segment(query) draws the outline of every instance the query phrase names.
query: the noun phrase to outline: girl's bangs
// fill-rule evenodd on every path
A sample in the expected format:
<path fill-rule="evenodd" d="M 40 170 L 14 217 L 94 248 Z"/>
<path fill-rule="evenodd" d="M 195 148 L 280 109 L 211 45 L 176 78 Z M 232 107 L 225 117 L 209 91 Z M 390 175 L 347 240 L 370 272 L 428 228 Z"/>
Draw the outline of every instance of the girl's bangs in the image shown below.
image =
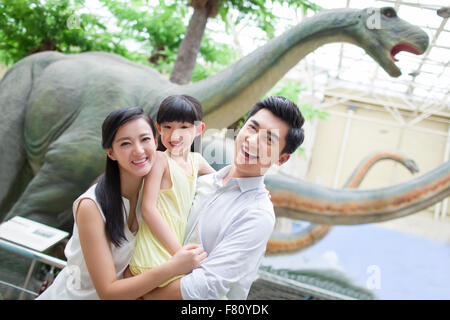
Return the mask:
<path fill-rule="evenodd" d="M 197 121 L 201 121 L 201 116 L 199 116 L 194 107 L 188 102 L 181 99 L 175 99 L 170 102 L 170 107 L 169 105 L 165 106 L 161 106 L 160 111 L 158 114 L 157 121 L 158 123 L 169 122 L 188 122 L 193 124 Z"/>

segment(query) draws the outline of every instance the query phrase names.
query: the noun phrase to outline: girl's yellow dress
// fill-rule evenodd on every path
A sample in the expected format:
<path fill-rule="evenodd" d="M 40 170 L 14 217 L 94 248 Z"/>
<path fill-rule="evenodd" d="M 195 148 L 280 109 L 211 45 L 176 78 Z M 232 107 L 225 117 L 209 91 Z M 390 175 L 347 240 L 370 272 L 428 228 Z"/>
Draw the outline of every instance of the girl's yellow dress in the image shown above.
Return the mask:
<path fill-rule="evenodd" d="M 183 242 L 188 217 L 195 193 L 200 154 L 195 152 L 190 152 L 189 159 L 191 164 L 193 175 L 187 173 L 173 160 L 164 152 L 167 158 L 172 184 L 172 188 L 160 190 L 157 204 L 157 208 L 160 213 L 167 222 L 171 230 L 181 245 Z M 171 255 L 160 241 L 154 236 L 146 223 L 142 220 L 136 239 L 133 255 L 129 265 L 131 273 L 134 275 L 140 274 L 169 260 Z M 167 285 L 168 283 L 182 276 L 177 276 L 165 282 L 161 287 Z"/>

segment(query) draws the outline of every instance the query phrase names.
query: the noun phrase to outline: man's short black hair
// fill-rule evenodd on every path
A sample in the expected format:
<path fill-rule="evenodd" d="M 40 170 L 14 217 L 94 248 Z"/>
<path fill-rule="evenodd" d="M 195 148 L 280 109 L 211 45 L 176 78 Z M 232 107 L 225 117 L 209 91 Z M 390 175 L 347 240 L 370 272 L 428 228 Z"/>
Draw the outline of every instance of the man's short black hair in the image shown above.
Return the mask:
<path fill-rule="evenodd" d="M 272 112 L 272 114 L 286 122 L 290 127 L 286 137 L 286 144 L 280 154 L 287 153 L 291 154 L 304 142 L 304 131 L 302 127 L 304 123 L 304 118 L 296 104 L 287 98 L 280 96 L 270 96 L 256 103 L 252 108 L 246 120 L 246 121 L 252 116 L 262 109 L 267 109 Z"/>

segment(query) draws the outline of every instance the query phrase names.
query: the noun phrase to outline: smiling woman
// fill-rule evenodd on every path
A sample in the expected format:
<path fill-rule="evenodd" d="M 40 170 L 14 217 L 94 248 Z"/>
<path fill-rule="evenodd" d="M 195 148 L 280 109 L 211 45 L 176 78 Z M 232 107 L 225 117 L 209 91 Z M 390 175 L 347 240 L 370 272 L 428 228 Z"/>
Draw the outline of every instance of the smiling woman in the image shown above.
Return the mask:
<path fill-rule="evenodd" d="M 122 279 L 123 273 L 130 260 L 141 218 L 140 210 L 143 179 L 150 171 L 154 162 L 156 149 L 155 138 L 156 130 L 152 121 L 140 108 L 123 108 L 112 112 L 105 120 L 102 127 L 102 145 L 107 154 L 105 173 L 83 194 L 76 199 L 73 205 L 74 225 L 72 236 L 65 249 L 68 264 L 59 274 L 51 286 L 40 295 L 37 299 L 135 299 L 174 276 L 190 271 L 204 259 L 203 249 L 195 245 L 181 248 L 167 263 L 131 279 Z"/>
<path fill-rule="evenodd" d="M 143 113 L 142 109 L 134 108 L 116 111 L 109 115 L 105 120 L 102 127 L 102 147 L 106 150 L 107 154 L 106 167 L 104 175 L 100 177 L 95 192 L 103 211 L 107 213 L 105 226 L 108 237 L 116 246 L 120 245 L 121 239 L 124 239 L 122 213 L 123 203 L 121 195 L 123 193 L 126 198 L 137 198 L 136 189 L 142 182 L 142 177 L 149 173 L 152 165 L 151 161 L 156 149 L 154 138 L 156 130 L 153 123 L 148 116 Z M 147 158 L 147 161 L 136 165 L 135 161 L 140 161 Z M 138 222 L 127 222 L 132 225 L 136 225 Z M 136 220 L 135 217 L 129 218 L 132 221 Z"/>

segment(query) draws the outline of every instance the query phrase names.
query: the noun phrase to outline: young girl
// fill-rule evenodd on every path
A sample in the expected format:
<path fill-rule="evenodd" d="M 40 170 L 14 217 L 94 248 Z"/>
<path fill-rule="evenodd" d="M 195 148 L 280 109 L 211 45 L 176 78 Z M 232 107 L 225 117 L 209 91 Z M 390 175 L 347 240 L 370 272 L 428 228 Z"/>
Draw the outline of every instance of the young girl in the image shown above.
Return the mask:
<path fill-rule="evenodd" d="M 73 233 L 65 249 L 68 264 L 58 275 L 53 283 L 37 299 L 136 299 L 177 275 L 189 272 L 203 261 L 206 255 L 200 246 L 185 246 L 180 250 L 167 262 L 136 277 L 122 280 L 122 273 L 130 261 L 138 227 L 141 220 L 141 206 L 143 177 L 147 175 L 155 162 L 156 147 L 155 136 L 156 130 L 152 121 L 140 108 L 122 108 L 111 113 L 105 120 L 102 127 L 102 145 L 107 154 L 105 171 L 96 184 L 92 186 L 73 203 L 74 222 Z"/>
<path fill-rule="evenodd" d="M 140 225 L 132 258 L 129 268 L 133 275 L 137 275 L 160 265 L 171 258 L 181 247 L 185 232 L 189 212 L 194 196 L 197 176 L 215 172 L 199 153 L 190 151 L 195 137 L 199 136 L 204 129 L 204 124 L 201 120 L 202 116 L 201 103 L 196 99 L 186 95 L 170 96 L 161 102 L 157 117 L 157 128 L 161 135 L 159 150 L 166 150 L 157 152 L 154 166 L 149 175 L 145 177 L 142 208 L 143 223 Z M 165 285 L 177 277 L 174 277 L 160 286 Z"/>

